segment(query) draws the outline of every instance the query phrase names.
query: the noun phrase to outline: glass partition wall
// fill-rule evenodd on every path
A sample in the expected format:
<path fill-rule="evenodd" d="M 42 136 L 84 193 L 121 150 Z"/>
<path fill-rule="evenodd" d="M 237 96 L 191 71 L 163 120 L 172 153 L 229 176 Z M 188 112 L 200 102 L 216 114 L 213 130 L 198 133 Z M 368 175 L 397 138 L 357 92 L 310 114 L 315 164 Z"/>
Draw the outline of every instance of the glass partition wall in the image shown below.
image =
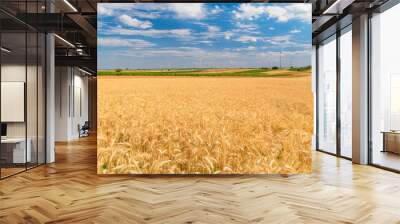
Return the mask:
<path fill-rule="evenodd" d="M 341 31 L 340 40 L 339 58 L 340 68 L 340 85 L 339 89 L 340 97 L 340 108 L 339 106 L 340 114 L 340 153 L 342 157 L 352 158 L 352 31 L 352 26 L 350 25 Z"/>
<path fill-rule="evenodd" d="M 400 17 L 400 4 L 393 4 L 388 2 L 377 9 L 369 19 L 370 24 L 368 34 L 369 44 L 368 48 L 369 54 L 369 71 L 368 90 L 369 142 L 369 159 L 368 163 L 376 166 L 400 173 L 400 64 L 398 58 L 400 50 L 400 34 L 396 28 Z M 350 25 L 339 31 L 333 36 L 323 41 L 317 45 L 317 82 L 318 87 L 317 96 L 317 149 L 326 152 L 350 159 L 352 154 L 352 28 Z"/>
<path fill-rule="evenodd" d="M 336 145 L 336 79 L 336 36 L 334 35 L 323 42 L 319 45 L 318 52 L 318 97 L 318 149 L 326 152 L 335 154 L 337 146 Z"/>
<path fill-rule="evenodd" d="M 26 72 L 26 32 L 18 32 L 8 33 L 2 32 L 1 37 L 2 56 L 1 57 L 1 109 L 1 146 L 0 144 L 2 166 L 1 167 L 1 178 L 26 170 L 26 159 L 30 157 L 29 152 L 25 149 L 30 146 L 26 144 L 26 121 L 25 116 Z M 30 162 L 29 158 L 27 161 Z"/>
<path fill-rule="evenodd" d="M 340 156 L 349 159 L 352 157 L 352 74 L 352 27 L 350 25 L 318 44 L 317 57 L 317 82 L 318 88 L 317 95 L 317 150 Z"/>
<path fill-rule="evenodd" d="M 400 171 L 400 66 L 399 59 L 400 46 L 399 42 L 400 38 L 400 34 L 396 28 L 399 20 L 400 22 L 400 3 L 381 13 L 373 15 L 371 19 L 371 68 L 370 101 L 370 138 L 372 142 L 370 152 L 370 163 L 382 167 L 398 171 Z"/>
<path fill-rule="evenodd" d="M 0 151 L 0 178 L 2 179 L 15 174 L 45 163 L 45 54 L 45 35 L 17 19 L 10 14 L 0 11 L 0 45 L 1 49 L 0 66 L 0 88 L 1 92 L 0 103 L 1 138 Z M 38 6 L 40 1 L 29 2 L 21 1 L 18 4 L 18 9 L 27 12 L 34 13 L 44 9 Z"/>

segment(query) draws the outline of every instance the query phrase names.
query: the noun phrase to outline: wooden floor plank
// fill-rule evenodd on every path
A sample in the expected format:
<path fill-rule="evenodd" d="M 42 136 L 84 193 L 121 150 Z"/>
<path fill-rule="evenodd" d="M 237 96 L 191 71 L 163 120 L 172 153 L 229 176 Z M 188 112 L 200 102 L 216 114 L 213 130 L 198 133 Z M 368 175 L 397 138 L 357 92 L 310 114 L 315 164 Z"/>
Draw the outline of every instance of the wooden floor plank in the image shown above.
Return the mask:
<path fill-rule="evenodd" d="M 372 167 L 355 165 L 348 161 L 321 153 L 314 152 L 313 173 L 308 175 L 291 175 L 287 176 L 271 175 L 246 175 L 215 177 L 205 176 L 185 176 L 100 176 L 96 174 L 96 139 L 91 137 L 66 144 L 57 144 L 56 153 L 56 163 L 40 167 L 0 181 L 0 223 L 400 223 L 400 175 Z"/>

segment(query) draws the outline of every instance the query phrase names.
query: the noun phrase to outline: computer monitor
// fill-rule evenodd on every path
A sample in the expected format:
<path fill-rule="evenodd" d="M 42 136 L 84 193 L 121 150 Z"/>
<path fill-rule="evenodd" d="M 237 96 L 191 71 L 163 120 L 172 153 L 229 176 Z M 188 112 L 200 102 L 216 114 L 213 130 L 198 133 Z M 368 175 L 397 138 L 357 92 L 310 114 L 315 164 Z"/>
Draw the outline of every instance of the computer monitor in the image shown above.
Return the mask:
<path fill-rule="evenodd" d="M 3 137 L 7 136 L 7 124 L 3 123 L 1 123 L 1 136 Z"/>

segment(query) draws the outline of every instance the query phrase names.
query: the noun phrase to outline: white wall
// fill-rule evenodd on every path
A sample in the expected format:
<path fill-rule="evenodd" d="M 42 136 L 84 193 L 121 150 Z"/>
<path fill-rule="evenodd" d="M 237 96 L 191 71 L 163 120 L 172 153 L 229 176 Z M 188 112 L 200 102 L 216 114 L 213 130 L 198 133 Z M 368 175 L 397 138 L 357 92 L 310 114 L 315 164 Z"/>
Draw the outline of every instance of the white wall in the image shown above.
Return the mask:
<path fill-rule="evenodd" d="M 70 141 L 79 138 L 78 125 L 83 125 L 88 119 L 88 78 L 81 72 L 78 69 L 70 67 L 56 67 L 56 80 L 55 84 L 56 88 L 55 95 L 55 141 Z M 81 112 L 80 114 L 79 105 L 81 105 Z"/>
<path fill-rule="evenodd" d="M 2 70 L 2 74 L 1 72 L 2 77 L 2 81 L 20 81 L 25 82 L 25 73 L 26 75 L 25 68 L 26 70 L 25 64 L 21 65 L 17 64 L 3 64 L 1 68 Z"/>
<path fill-rule="evenodd" d="M 1 81 L 18 81 L 25 82 L 25 73 L 26 75 L 25 68 L 26 70 L 25 64 L 21 65 L 17 64 L 3 64 L 1 67 Z M 10 123 L 7 123 L 7 137 L 25 137 L 25 123 L 23 122 L 14 122 Z M 2 108 L 0 109 L 4 110 L 7 108 Z"/>
<path fill-rule="evenodd" d="M 1 119 L 2 122 L 25 122 L 24 114 L 25 116 L 25 82 L 6 82 L 2 81 L 0 89 L 1 89 Z M 36 108 L 36 105 L 33 106 Z"/>
<path fill-rule="evenodd" d="M 26 120 L 19 122 L 5 122 L 7 125 L 7 137 L 12 138 L 25 138 L 26 135 L 29 140 L 29 142 L 32 153 L 32 161 L 35 162 L 37 157 L 40 163 L 44 163 L 44 150 L 45 145 L 44 138 L 44 127 L 45 123 L 44 118 L 44 87 L 43 78 L 44 74 L 41 71 L 40 66 L 32 65 L 25 66 L 25 63 L 21 64 L 15 63 L 4 63 L 1 67 L 2 82 L 24 82 L 26 85 L 26 106 L 22 107 L 20 112 L 27 114 Z M 2 107 L 1 110 L 12 110 L 12 108 Z M 3 96 L 1 96 L 7 98 L 7 95 Z M 12 113 L 14 111 L 7 111 Z"/>
<path fill-rule="evenodd" d="M 74 84 L 74 94 L 73 99 L 75 100 L 75 104 L 73 110 L 75 110 L 75 113 L 73 113 L 72 126 L 71 135 L 75 138 L 79 137 L 79 133 L 77 128 L 78 124 L 83 125 L 85 121 L 88 121 L 88 78 L 83 76 L 81 72 L 80 71 L 77 75 L 77 70 L 75 70 L 74 81 L 73 86 Z M 80 103 L 77 101 L 81 101 Z M 81 111 L 78 110 L 81 109 Z"/>
<path fill-rule="evenodd" d="M 69 68 L 65 67 L 56 67 L 55 70 L 55 114 L 54 112 L 55 118 L 55 141 L 67 141 L 68 139 L 69 126 L 68 122 L 69 112 L 69 96 L 68 96 L 70 80 L 69 72 Z"/>
<path fill-rule="evenodd" d="M 14 81 L 22 82 L 26 82 L 25 77 L 26 73 L 26 69 L 25 64 L 21 65 L 22 64 L 3 64 L 1 68 L 2 72 L 1 71 L 2 78 L 1 76 L 1 81 L 5 82 Z M 25 137 L 25 122 L 8 122 L 7 125 L 7 133 L 8 137 Z M 36 93 L 31 93 L 27 92 L 28 97 L 36 97 Z M 32 66 L 28 66 L 28 72 L 34 68 Z M 30 121 L 34 119 L 28 117 L 29 122 Z M 6 108 L 2 108 L 2 110 L 6 110 Z"/>

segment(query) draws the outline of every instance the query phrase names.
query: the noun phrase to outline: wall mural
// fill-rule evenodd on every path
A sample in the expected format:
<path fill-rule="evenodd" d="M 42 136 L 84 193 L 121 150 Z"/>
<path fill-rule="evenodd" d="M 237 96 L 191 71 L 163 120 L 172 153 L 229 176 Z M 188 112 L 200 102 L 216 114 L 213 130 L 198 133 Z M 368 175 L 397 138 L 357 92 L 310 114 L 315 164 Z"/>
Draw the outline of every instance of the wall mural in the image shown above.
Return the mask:
<path fill-rule="evenodd" d="M 179 3 L 150 4 L 146 3 L 100 3 L 98 9 L 98 174 L 226 174 L 311 173 L 311 146 L 313 130 L 313 98 L 311 86 L 311 4 L 231 3 L 227 4 Z"/>

